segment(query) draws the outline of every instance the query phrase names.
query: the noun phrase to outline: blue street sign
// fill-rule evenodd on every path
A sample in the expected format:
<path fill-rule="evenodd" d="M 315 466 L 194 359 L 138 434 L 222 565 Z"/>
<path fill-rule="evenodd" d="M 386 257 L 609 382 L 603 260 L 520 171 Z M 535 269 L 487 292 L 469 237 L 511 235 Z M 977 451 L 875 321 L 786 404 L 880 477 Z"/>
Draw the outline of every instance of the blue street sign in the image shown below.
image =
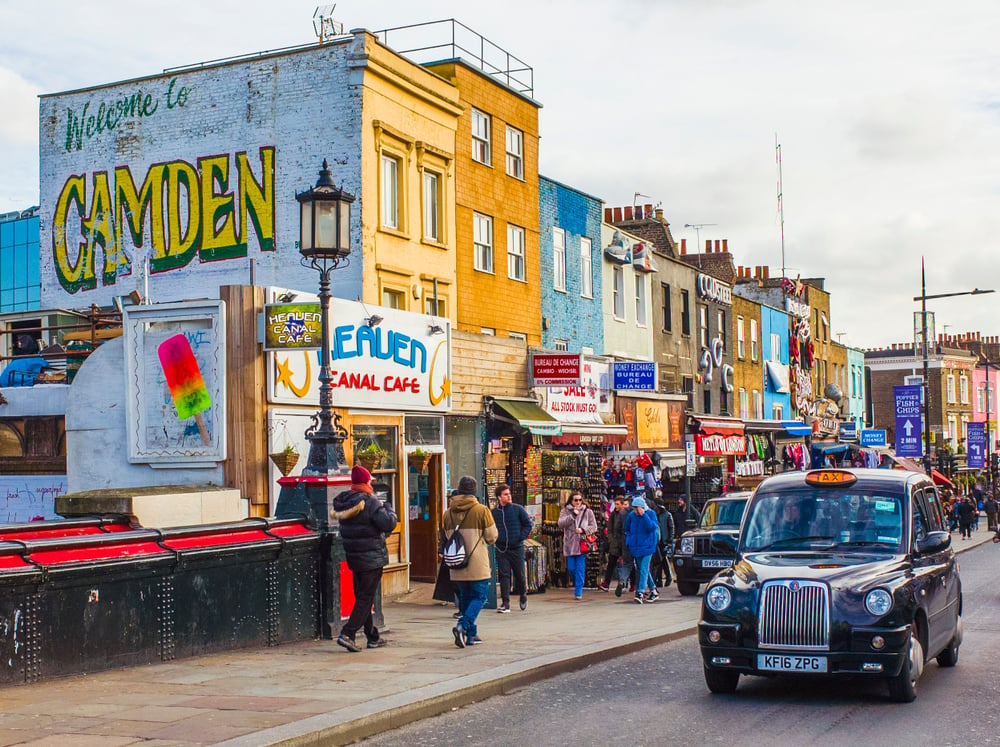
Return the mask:
<path fill-rule="evenodd" d="M 656 391 L 656 364 L 644 362 L 614 362 L 613 367 L 613 389 L 617 391 L 635 390 Z"/>
<path fill-rule="evenodd" d="M 862 429 L 860 432 L 860 446 L 867 447 L 886 446 L 887 442 L 887 434 L 885 429 Z"/>
<path fill-rule="evenodd" d="M 909 385 L 907 386 L 894 386 L 895 430 L 895 448 L 897 456 L 922 456 L 923 452 L 921 416 L 922 412 L 921 399 L 921 385 Z"/>
<path fill-rule="evenodd" d="M 981 469 L 985 467 L 985 450 L 986 442 L 985 423 L 981 422 L 969 422 L 967 425 L 967 467 L 974 469 Z"/>

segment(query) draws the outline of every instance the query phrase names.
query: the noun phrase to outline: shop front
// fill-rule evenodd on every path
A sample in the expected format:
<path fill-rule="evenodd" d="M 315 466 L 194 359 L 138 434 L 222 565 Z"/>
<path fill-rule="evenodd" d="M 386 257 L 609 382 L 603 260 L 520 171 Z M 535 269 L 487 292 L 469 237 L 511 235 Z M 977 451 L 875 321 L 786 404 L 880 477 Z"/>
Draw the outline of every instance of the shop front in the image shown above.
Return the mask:
<path fill-rule="evenodd" d="M 744 422 L 738 419 L 719 417 L 691 417 L 689 427 L 695 444 L 696 466 L 696 473 L 691 482 L 692 503 L 696 506 L 700 506 L 711 497 L 736 487 L 736 460 L 745 457 L 747 441 Z"/>
<path fill-rule="evenodd" d="M 335 298 L 331 302 L 331 381 L 335 413 L 346 434 L 344 445 L 347 464 L 363 464 L 373 475 L 372 485 L 378 498 L 391 503 L 401 521 L 387 539 L 390 561 L 383 577 L 383 594 L 396 595 L 408 591 L 410 578 L 433 580 L 437 564 L 437 526 L 444 509 L 445 463 L 444 417 L 451 407 L 451 332 L 449 320 L 435 317 L 431 327 L 428 316 L 380 307 L 378 322 L 362 304 Z M 294 347 L 267 352 L 267 422 L 272 512 L 279 492 L 277 480 L 284 474 L 300 474 L 306 458 L 286 459 L 282 456 L 308 454 L 306 435 L 318 407 L 318 352 Z M 308 303 L 265 306 L 266 325 L 291 332 L 285 336 L 302 337 L 302 315 L 311 313 Z M 269 297 L 276 298 L 280 291 L 272 290 Z"/>
<path fill-rule="evenodd" d="M 738 489 L 747 490 L 755 488 L 762 480 L 768 476 L 792 469 L 796 469 L 805 448 L 805 437 L 810 435 L 812 427 L 800 421 L 764 420 L 748 420 L 744 422 L 747 443 L 745 456 L 735 458 L 735 484 Z"/>
<path fill-rule="evenodd" d="M 685 449 L 684 445 L 685 409 L 688 399 L 683 395 L 660 395 L 649 392 L 645 393 L 617 391 L 615 406 L 618 419 L 627 427 L 628 435 L 613 454 L 612 460 L 619 472 L 624 462 L 627 488 L 629 466 L 640 467 L 646 463 L 658 476 L 662 495 L 670 508 L 674 508 L 677 496 L 684 493 Z"/>

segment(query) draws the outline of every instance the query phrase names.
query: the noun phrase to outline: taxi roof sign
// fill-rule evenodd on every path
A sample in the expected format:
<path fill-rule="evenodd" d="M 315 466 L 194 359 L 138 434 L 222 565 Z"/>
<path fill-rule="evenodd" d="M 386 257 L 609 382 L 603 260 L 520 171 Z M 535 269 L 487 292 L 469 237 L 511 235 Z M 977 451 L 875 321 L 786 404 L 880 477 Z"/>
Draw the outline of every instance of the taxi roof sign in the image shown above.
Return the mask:
<path fill-rule="evenodd" d="M 838 469 L 822 469 L 808 472 L 805 476 L 805 483 L 817 486 L 844 486 L 852 484 L 857 480 L 856 475 L 849 471 Z"/>

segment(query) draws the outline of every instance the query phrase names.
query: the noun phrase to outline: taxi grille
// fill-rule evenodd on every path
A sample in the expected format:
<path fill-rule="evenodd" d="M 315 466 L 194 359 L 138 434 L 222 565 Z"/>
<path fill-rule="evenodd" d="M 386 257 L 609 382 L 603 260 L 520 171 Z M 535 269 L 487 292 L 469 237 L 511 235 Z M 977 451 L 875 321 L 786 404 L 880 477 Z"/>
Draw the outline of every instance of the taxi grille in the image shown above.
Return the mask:
<path fill-rule="evenodd" d="M 828 590 L 826 585 L 811 581 L 784 580 L 765 583 L 763 587 L 758 618 L 758 642 L 761 647 L 770 647 L 816 649 L 829 649 L 829 611 Z"/>

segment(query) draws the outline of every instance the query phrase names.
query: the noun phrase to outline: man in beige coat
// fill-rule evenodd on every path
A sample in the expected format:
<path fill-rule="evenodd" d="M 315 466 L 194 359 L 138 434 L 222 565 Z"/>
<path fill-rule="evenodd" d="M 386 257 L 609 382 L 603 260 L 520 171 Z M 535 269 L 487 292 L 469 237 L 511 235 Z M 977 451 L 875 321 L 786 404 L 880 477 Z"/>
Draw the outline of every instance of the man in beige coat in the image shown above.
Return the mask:
<path fill-rule="evenodd" d="M 462 568 L 451 567 L 450 575 L 458 593 L 460 618 L 452 631 L 456 646 L 462 648 L 482 642 L 477 633 L 476 620 L 486 600 L 491 576 L 491 567 L 488 546 L 497 542 L 498 532 L 490 510 L 476 498 L 477 482 L 472 476 L 463 476 L 459 481 L 456 493 L 442 519 L 442 549 L 455 531 L 461 531 L 468 559 L 467 565 Z"/>

